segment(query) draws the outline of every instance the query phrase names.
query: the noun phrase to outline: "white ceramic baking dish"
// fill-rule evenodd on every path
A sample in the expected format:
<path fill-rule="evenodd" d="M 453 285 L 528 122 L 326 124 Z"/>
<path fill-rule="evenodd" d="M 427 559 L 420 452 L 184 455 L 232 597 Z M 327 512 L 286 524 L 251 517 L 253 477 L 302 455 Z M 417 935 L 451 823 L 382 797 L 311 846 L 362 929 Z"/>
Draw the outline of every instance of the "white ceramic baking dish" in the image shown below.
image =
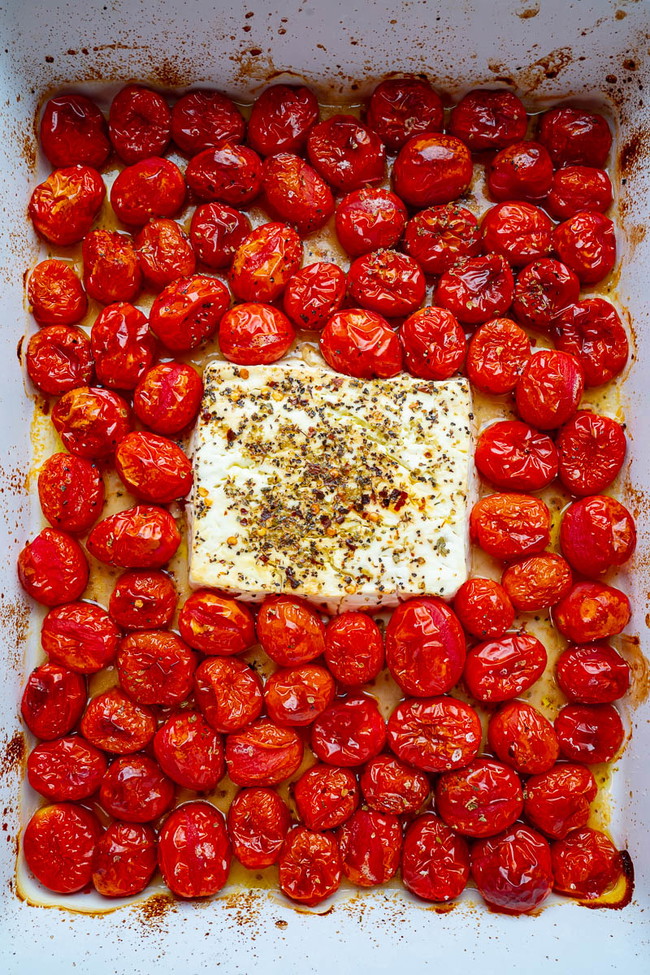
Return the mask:
<path fill-rule="evenodd" d="M 622 266 L 616 299 L 628 311 L 636 335 L 637 358 L 625 386 L 631 448 L 625 498 L 639 520 L 640 548 L 627 584 L 636 612 L 628 632 L 645 644 L 650 516 L 645 498 L 650 490 L 650 448 L 644 437 L 650 415 L 648 297 L 650 197 L 649 112 L 644 106 L 644 89 L 650 81 L 648 51 L 649 3 L 615 0 L 459 0 L 449 3 L 378 0 L 251 0 L 241 7 L 219 0 L 96 0 L 81 5 L 75 0 L 10 0 L 0 8 L 0 279 L 3 291 L 0 372 L 0 528 L 3 556 L 0 568 L 0 636 L 3 678 L 0 684 L 0 892 L 0 972 L 29 975 L 46 967 L 48 973 L 145 973 L 162 970 L 283 973 L 443 970 L 451 975 L 474 966 L 480 971 L 639 973 L 650 971 L 650 802 L 650 709 L 644 701 L 628 715 L 634 734 L 613 778 L 611 831 L 618 845 L 629 848 L 637 875 L 633 902 L 622 911 L 594 911 L 556 899 L 534 917 L 493 916 L 472 896 L 445 914 L 392 890 L 339 898 L 323 915 L 300 912 L 266 891 L 225 892 L 210 902 L 125 907 L 103 916 L 35 907 L 18 897 L 14 878 L 16 846 L 21 824 L 19 796 L 23 742 L 17 707 L 30 637 L 30 612 L 15 582 L 15 557 L 38 521 L 25 476 L 30 466 L 31 408 L 15 356 L 17 342 L 32 326 L 23 304 L 23 275 L 36 258 L 37 244 L 26 220 L 26 203 L 35 174 L 34 114 L 45 93 L 80 82 L 143 80 L 168 88 L 208 82 L 245 101 L 274 79 L 304 77 L 325 101 L 348 99 L 390 72 L 425 73 L 438 88 L 455 94 L 480 84 L 512 88 L 533 108 L 566 97 L 608 109 L 617 133 Z M 636 663 L 637 697 L 648 683 L 637 643 L 628 644 Z"/>

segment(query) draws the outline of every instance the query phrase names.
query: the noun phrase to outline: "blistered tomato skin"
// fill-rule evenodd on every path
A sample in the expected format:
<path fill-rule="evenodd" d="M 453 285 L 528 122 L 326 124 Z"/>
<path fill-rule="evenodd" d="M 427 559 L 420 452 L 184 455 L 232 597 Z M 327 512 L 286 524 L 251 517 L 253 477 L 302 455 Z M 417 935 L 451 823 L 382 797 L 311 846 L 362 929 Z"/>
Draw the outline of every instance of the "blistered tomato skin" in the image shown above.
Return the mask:
<path fill-rule="evenodd" d="M 524 801 L 524 813 L 532 825 L 553 839 L 563 838 L 572 831 L 586 825 L 590 812 L 590 804 L 596 797 L 598 789 L 593 773 L 584 765 L 578 764 L 562 763 L 539 775 L 533 776 L 527 780 Z"/>
<path fill-rule="evenodd" d="M 386 630 L 386 661 L 391 674 L 405 694 L 418 697 L 432 697 L 450 691 L 460 678 L 465 663 L 466 643 L 462 628 L 455 614 L 441 599 L 417 597 L 400 604 L 394 611 Z"/>
<path fill-rule="evenodd" d="M 174 500 L 185 497 L 190 491 L 193 479 L 191 463 L 183 451 L 173 442 L 156 434 L 140 431 L 129 433 L 118 445 L 115 455 L 116 470 L 127 489 L 144 501 L 157 504 L 166 504 Z"/>
<path fill-rule="evenodd" d="M 254 870 L 263 869 L 277 862 L 280 856 L 286 835 L 291 822 L 289 810 L 279 795 L 272 789 L 260 787 L 240 790 L 233 800 L 228 810 L 227 825 L 235 856 L 247 869 Z"/>
<path fill-rule="evenodd" d="M 500 638 L 513 625 L 515 613 L 510 598 L 504 588 L 496 582 L 488 578 L 473 577 L 463 583 L 454 597 L 453 606 L 454 611 L 464 629 L 473 636 L 483 640 L 490 638 Z"/>
<path fill-rule="evenodd" d="M 131 570 L 122 574 L 118 579 L 109 600 L 108 611 L 111 618 L 123 629 L 132 631 L 167 628 L 173 619 L 178 597 L 174 584 L 170 577 L 159 571 Z"/>
<path fill-rule="evenodd" d="M 584 210 L 579 212 L 556 227 L 553 233 L 553 247 L 559 257 L 577 276 L 582 284 L 594 284 L 604 279 L 613 269 L 616 259 L 616 240 L 614 226 L 610 219 L 597 211 Z"/>
<path fill-rule="evenodd" d="M 128 404 L 123 398 L 113 391 L 96 387 L 80 386 L 64 394 L 54 407 L 51 414 L 52 422 L 66 449 L 71 453 L 81 457 L 92 459 L 107 457 L 113 453 L 118 443 L 131 430 L 131 411 Z"/>
<path fill-rule="evenodd" d="M 531 344 L 527 333 L 514 322 L 506 318 L 498 318 L 480 325 L 472 337 L 468 347 L 466 363 L 466 372 L 473 385 L 481 392 L 493 395 L 499 395 L 513 391 L 526 364 L 531 356 Z"/>
<path fill-rule="evenodd" d="M 559 457 L 559 477 L 563 484 L 573 495 L 584 496 L 597 494 L 607 488 L 617 476 L 625 458 L 627 446 L 623 427 L 612 418 L 580 410 L 570 421 L 559 430 L 556 441 Z"/>
<path fill-rule="evenodd" d="M 58 259 L 47 259 L 37 264 L 30 274 L 27 291 L 32 313 L 39 325 L 74 325 L 83 318 L 87 309 L 87 299 L 81 281 L 70 264 Z"/>
<path fill-rule="evenodd" d="M 542 350 L 532 356 L 524 368 L 517 384 L 515 396 L 517 411 L 524 421 L 541 430 L 555 429 L 570 420 L 577 410 L 584 388 L 584 372 L 577 358 L 564 352 L 552 350 Z"/>
<path fill-rule="evenodd" d="M 140 293 L 142 285 L 142 274 L 132 239 L 128 234 L 98 229 L 88 233 L 82 242 L 83 280 L 88 296 L 104 304 L 119 301 L 134 301 Z"/>
<path fill-rule="evenodd" d="M 151 330 L 169 350 L 175 353 L 192 350 L 214 335 L 223 316 L 230 304 L 230 295 L 226 286 L 216 278 L 200 275 L 195 275 L 187 278 L 178 279 L 167 286 L 155 299 L 151 308 L 149 322 Z"/>
<path fill-rule="evenodd" d="M 337 828 L 350 818 L 359 805 L 359 789 L 355 775 L 350 769 L 323 764 L 316 764 L 309 769 L 293 784 L 293 797 L 301 820 L 308 829 L 315 830 L 329 830 Z"/>
<path fill-rule="evenodd" d="M 139 309 L 126 302 L 121 302 L 106 306 L 96 318 L 91 329 L 91 344 L 98 381 L 106 386 L 120 390 L 134 390 L 146 370 L 151 367 L 156 357 L 157 343 L 149 329 L 146 317 Z"/>
<path fill-rule="evenodd" d="M 481 229 L 484 251 L 502 255 L 514 266 L 524 265 L 548 255 L 552 248 L 552 239 L 553 223 L 544 211 L 527 201 L 500 203 L 487 211 L 482 220 Z"/>
<path fill-rule="evenodd" d="M 117 659 L 117 668 L 120 684 L 133 700 L 142 704 L 170 707 L 181 704 L 193 688 L 193 676 L 197 661 L 194 653 L 175 633 L 152 630 L 129 635 L 121 641 Z"/>
<path fill-rule="evenodd" d="M 515 143 L 497 153 L 486 167 L 487 184 L 490 195 L 497 201 L 515 200 L 536 201 L 545 197 L 551 188 L 553 177 L 553 164 L 547 151 L 541 144 L 529 141 Z"/>
<path fill-rule="evenodd" d="M 525 776 L 546 772 L 554 766 L 559 754 L 559 744 L 552 724 L 538 711 L 525 701 L 513 700 L 503 705 L 490 719 L 488 729 L 488 742 L 491 749 L 500 760 Z"/>
<path fill-rule="evenodd" d="M 279 862 L 279 881 L 282 892 L 292 900 L 310 906 L 315 906 L 335 892 L 340 884 L 342 870 L 340 853 L 337 839 L 330 834 L 310 831 L 302 826 L 294 826 L 287 835 Z"/>
<path fill-rule="evenodd" d="M 393 247 L 401 238 L 407 219 L 406 207 L 395 194 L 380 188 L 365 187 L 346 195 L 339 203 L 336 211 L 335 222 L 336 233 L 341 245 L 348 254 L 353 257 L 379 249 Z"/>
<path fill-rule="evenodd" d="M 534 910 L 545 900 L 551 891 L 553 882 L 553 873 L 550 848 L 546 840 L 535 831 L 525 826 L 514 826 L 500 835 L 477 842 L 471 850 L 471 873 L 482 896 L 490 907 L 509 914 L 520 914 Z"/>
<path fill-rule="evenodd" d="M 79 242 L 90 229 L 104 201 L 106 190 L 100 174 L 90 166 L 79 165 L 56 170 L 34 189 L 29 204 L 29 215 L 36 231 L 46 240 L 56 245 L 65 246 Z"/>
<path fill-rule="evenodd" d="M 398 335 L 381 315 L 363 308 L 351 308 L 335 313 L 328 321 L 321 334 L 320 350 L 327 363 L 338 372 L 358 378 L 390 378 L 402 371 L 402 351 Z"/>
<path fill-rule="evenodd" d="M 571 589 L 573 582 L 573 576 L 569 564 L 559 554 L 547 552 L 529 556 L 508 566 L 502 577 L 502 585 L 516 609 L 525 612 L 533 612 L 556 605 Z"/>
<path fill-rule="evenodd" d="M 242 660 L 236 658 L 212 657 L 200 664 L 194 675 L 194 690 L 197 703 L 208 724 L 218 732 L 228 734 L 242 729 L 260 716 L 264 703 L 261 680 L 253 669 Z"/>
<path fill-rule="evenodd" d="M 455 203 L 449 203 L 418 211 L 406 224 L 403 245 L 407 253 L 417 261 L 427 274 L 440 274 L 447 270 L 460 258 L 479 255 L 482 247 L 481 235 L 476 217 L 467 209 Z"/>
<path fill-rule="evenodd" d="M 300 599 L 285 595 L 266 597 L 261 607 L 257 620 L 257 634 L 262 647 L 273 661 L 281 666 L 290 666 L 309 663 L 325 651 L 325 628 L 317 612 Z"/>
<path fill-rule="evenodd" d="M 89 575 L 89 566 L 83 550 L 77 541 L 71 536 L 52 528 L 46 528 L 22 549 L 18 557 L 18 577 L 21 585 L 30 596 L 41 604 L 52 607 L 78 599 L 86 588 Z"/>
<path fill-rule="evenodd" d="M 193 248 L 188 238 L 175 221 L 170 219 L 156 219 L 144 226 L 135 239 L 135 245 L 141 271 L 149 288 L 158 291 L 179 278 L 193 275 L 196 267 L 196 260 Z"/>
<path fill-rule="evenodd" d="M 53 527 L 69 533 L 82 535 L 91 528 L 101 513 L 105 495 L 104 483 L 96 465 L 86 459 L 65 453 L 59 452 L 50 456 L 41 467 L 38 478 L 38 491 L 41 508 L 45 517 Z"/>
<path fill-rule="evenodd" d="M 32 335 L 26 348 L 25 361 L 28 375 L 34 386 L 43 393 L 57 396 L 92 382 L 94 375 L 94 365 L 90 341 L 81 329 L 64 325 L 49 325 Z"/>
<path fill-rule="evenodd" d="M 563 555 L 575 570 L 588 577 L 597 577 L 612 567 L 623 565 L 632 555 L 636 545 L 636 531 L 633 518 L 625 506 L 615 499 L 607 496 L 596 495 L 575 501 L 564 513 L 560 528 L 560 543 Z"/>
<path fill-rule="evenodd" d="M 452 314 L 444 309 L 428 306 L 409 316 L 400 328 L 400 338 L 403 347 L 405 366 L 411 374 L 423 379 L 440 380 L 448 379 L 460 370 L 465 359 L 467 345 L 463 330 Z"/>
<path fill-rule="evenodd" d="M 465 143 L 452 135 L 426 133 L 411 138 L 401 148 L 394 165 L 392 177 L 394 190 L 398 197 L 408 204 L 419 208 L 448 203 L 465 193 L 471 182 L 473 171 L 470 153 Z"/>
<path fill-rule="evenodd" d="M 569 165 L 582 165 L 596 167 L 605 166 L 612 142 L 612 137 L 608 124 L 602 115 L 567 106 L 552 109 L 544 113 L 539 119 L 538 139 L 547 149 L 557 170 Z"/>
<path fill-rule="evenodd" d="M 92 603 L 80 602 L 71 602 L 51 609 L 43 622 L 41 633 L 41 642 L 43 649 L 51 661 L 61 664 L 77 672 L 86 674 L 95 673 L 112 663 L 116 656 L 120 634 L 117 627 L 103 608 Z"/>
<path fill-rule="evenodd" d="M 253 229 L 236 250 L 229 274 L 229 283 L 235 297 L 246 302 L 272 302 L 280 297 L 290 279 L 299 269 L 302 262 L 303 252 L 302 242 L 296 230 L 285 223 L 270 222 Z"/>
<path fill-rule="evenodd" d="M 245 131 L 245 122 L 240 112 L 231 99 L 216 90 L 202 89 L 188 92 L 179 98 L 172 110 L 171 129 L 172 138 L 180 150 L 189 156 L 193 156 L 207 148 L 220 147 L 230 142 L 236 144 L 242 142 Z"/>
<path fill-rule="evenodd" d="M 98 842 L 93 863 L 92 881 L 96 890 L 104 897 L 119 897 L 132 896 L 141 892 L 149 883 L 157 865 L 156 834 L 150 826 L 121 823 L 110 823 Z"/>
<path fill-rule="evenodd" d="M 447 902 L 459 896 L 466 886 L 470 870 L 469 850 L 463 838 L 455 833 L 441 820 L 430 812 L 419 817 L 409 825 L 404 838 L 401 867 L 402 881 L 408 890 L 423 900 L 435 902 Z"/>
<path fill-rule="evenodd" d="M 523 793 L 520 778 L 512 769 L 501 763 L 487 758 L 479 758 L 465 768 L 442 773 L 435 786 L 435 800 L 437 812 L 447 825 L 464 835 L 472 837 L 493 836 L 514 823 L 523 810 Z"/>
<path fill-rule="evenodd" d="M 565 220 L 584 210 L 607 212 L 612 202 L 613 196 L 611 180 L 604 169 L 585 166 L 569 166 L 554 173 L 550 190 L 545 203 L 552 216 L 559 220 Z"/>
<path fill-rule="evenodd" d="M 464 679 L 471 694 L 478 700 L 489 703 L 504 701 L 515 697 L 533 685 L 543 674 L 547 661 L 546 651 L 542 643 L 531 634 L 520 633 L 477 644 L 468 652 L 464 673 Z"/>
<path fill-rule="evenodd" d="M 196 208 L 192 217 L 189 231 L 191 244 L 198 260 L 211 269 L 217 269 L 229 267 L 239 246 L 252 230 L 250 221 L 244 213 L 217 202 L 200 205 Z"/>
<path fill-rule="evenodd" d="M 413 136 L 426 132 L 441 132 L 443 125 L 443 105 L 439 96 L 427 82 L 418 79 L 404 78 L 392 78 L 382 82 L 374 89 L 368 104 L 366 120 L 371 129 L 378 134 L 384 144 L 391 150 L 396 151 Z"/>
<path fill-rule="evenodd" d="M 271 156 L 280 152 L 297 153 L 304 149 L 309 131 L 319 118 L 319 106 L 315 94 L 305 86 L 293 86 L 280 84 L 269 87 L 257 99 L 253 105 L 248 123 L 247 140 L 254 150 L 263 156 Z"/>
<path fill-rule="evenodd" d="M 193 422 L 199 410 L 203 391 L 203 384 L 201 378 L 195 369 L 188 364 L 176 362 L 164 362 L 152 367 L 144 373 L 134 392 L 134 412 L 141 423 L 160 434 L 170 436 L 181 431 Z"/>
<path fill-rule="evenodd" d="M 121 689 L 114 687 L 90 700 L 81 721 L 81 733 L 95 746 L 113 754 L 131 754 L 145 748 L 153 738 L 156 727 L 156 720 L 151 710 L 130 700 Z"/>
<path fill-rule="evenodd" d="M 599 582 L 577 582 L 553 609 L 553 620 L 557 629 L 573 643 L 584 643 L 607 639 L 621 632 L 629 622 L 631 611 L 629 599 L 624 593 L 617 589 Z"/>
<path fill-rule="evenodd" d="M 596 297 L 577 301 L 563 310 L 554 321 L 553 337 L 557 348 L 576 357 L 584 370 L 585 385 L 589 387 L 600 386 L 610 381 L 622 372 L 629 358 L 629 341 L 619 315 L 614 306 L 604 299 Z"/>
<path fill-rule="evenodd" d="M 527 126 L 527 117 L 525 108 L 519 98 L 510 92 L 476 89 L 466 94 L 452 110 L 449 121 L 449 131 L 464 142 L 472 152 L 503 148 L 524 138 Z"/>
<path fill-rule="evenodd" d="M 301 667 L 280 669 L 267 679 L 264 689 L 264 696 L 266 711 L 270 719 L 280 726 L 287 727 L 304 727 L 310 724 L 331 704 L 335 694 L 335 683 L 333 677 L 324 667 L 310 664 Z"/>
<path fill-rule="evenodd" d="M 503 315 L 508 311 L 512 302 L 514 290 L 514 278 L 508 261 L 501 254 L 488 254 L 484 256 L 461 258 L 440 276 L 434 292 L 435 302 L 455 315 L 459 322 L 472 326 L 480 324 Z"/>
<path fill-rule="evenodd" d="M 169 809 L 175 797 L 175 785 L 162 771 L 156 762 L 144 753 L 117 757 L 110 765 L 101 782 L 99 798 L 104 809 L 110 816 L 128 823 L 146 823 L 157 819 Z"/>
<path fill-rule="evenodd" d="M 43 807 L 37 810 L 29 821 L 22 838 L 22 846 L 27 865 L 36 879 L 51 891 L 64 894 L 71 894 L 83 889 L 90 882 L 96 845 L 101 833 L 100 824 L 93 814 L 81 806 L 70 803 L 62 803 Z"/>
<path fill-rule="evenodd" d="M 335 701 L 312 723 L 311 736 L 311 748 L 318 759 L 328 764 L 349 767 L 358 766 L 379 754 L 386 741 L 386 727 L 375 698 L 359 694 Z"/>
<path fill-rule="evenodd" d="M 307 138 L 307 155 L 312 166 L 332 187 L 345 192 L 360 188 L 366 184 L 383 180 L 385 169 L 385 151 L 379 137 L 355 117 L 350 115 L 333 115 L 329 119 L 319 122 L 312 127 Z"/>
<path fill-rule="evenodd" d="M 612 704 L 591 705 L 581 704 L 567 704 L 560 711 L 555 721 L 555 729 L 559 743 L 561 755 L 568 761 L 595 764 L 612 761 L 620 751 L 625 738 L 625 733 L 619 713 Z"/>
<path fill-rule="evenodd" d="M 338 265 L 327 262 L 318 262 L 306 266 L 298 271 L 290 278 L 283 295 L 283 308 L 285 313 L 298 329 L 317 330 L 323 328 L 329 318 L 340 309 L 345 297 L 346 285 L 346 275 Z"/>
<path fill-rule="evenodd" d="M 179 618 L 179 629 L 182 637 L 189 645 L 207 655 L 227 656 L 240 653 L 252 646 L 255 641 L 255 626 L 253 618 L 247 607 L 241 603 L 208 590 L 197 590 L 190 595 L 183 605 Z"/>
<path fill-rule="evenodd" d="M 111 104 L 109 114 L 109 132 L 110 140 L 116 152 L 125 163 L 129 165 L 152 156 L 161 156 L 169 144 L 171 127 L 171 113 L 163 97 L 151 89 L 138 84 L 127 85 L 116 94 Z"/>
<path fill-rule="evenodd" d="M 402 828 L 400 822 L 396 816 L 371 810 L 359 809 L 338 829 L 338 839 L 342 862 L 343 873 L 348 880 L 360 887 L 367 888 L 383 884 L 395 876 L 399 867 L 402 842 Z"/>
<path fill-rule="evenodd" d="M 298 769 L 302 761 L 304 749 L 302 740 L 293 729 L 281 728 L 266 718 L 260 718 L 242 730 L 229 734 L 226 743 L 226 760 L 229 777 L 238 786 L 272 786 L 292 776 Z"/>
<path fill-rule="evenodd" d="M 552 844 L 551 849 L 554 877 L 554 891 L 571 897 L 587 901 L 599 898 L 613 888 L 623 876 L 623 861 L 620 853 L 605 834 L 597 830 L 585 827 Z"/>
<path fill-rule="evenodd" d="M 328 669 L 339 683 L 347 687 L 358 687 L 375 679 L 384 666 L 384 646 L 380 629 L 372 618 L 363 613 L 349 611 L 338 615 L 328 622 L 325 633 L 325 659 Z"/>
<path fill-rule="evenodd" d="M 514 491 L 537 491 L 549 485 L 558 473 L 558 458 L 557 451 L 550 437 L 521 422 L 504 420 L 491 425 L 480 434 L 475 451 L 475 464 L 480 474 L 488 481 L 497 487 Z"/>
<path fill-rule="evenodd" d="M 281 153 L 267 158 L 264 163 L 262 183 L 267 203 L 271 211 L 281 219 L 295 226 L 301 235 L 312 233 L 324 226 L 334 212 L 334 200 L 331 190 L 323 178 L 308 164 L 298 156 L 290 153 Z"/>
<path fill-rule="evenodd" d="M 117 176 L 110 190 L 110 202 L 119 220 L 128 226 L 143 227 L 151 218 L 166 217 L 174 217 L 180 210 L 185 200 L 186 187 L 183 175 L 176 165 L 170 160 L 160 157 L 150 157 L 125 168 Z"/>
<path fill-rule="evenodd" d="M 240 145 L 226 144 L 219 148 L 206 149 L 192 158 L 189 163 L 185 175 L 189 187 L 201 201 L 216 201 L 236 207 L 243 207 L 251 203 L 261 192 L 263 171 L 261 158 L 251 149 Z"/>
<path fill-rule="evenodd" d="M 53 167 L 67 167 L 80 164 L 85 164 L 99 170 L 108 158 L 111 147 L 107 136 L 106 123 L 99 109 L 91 99 L 83 95 L 67 93 L 50 98 L 45 106 L 41 119 L 39 132 L 41 149 Z"/>
<path fill-rule="evenodd" d="M 216 893 L 226 884 L 231 863 L 231 849 L 223 814 L 208 802 L 194 801 L 185 803 L 171 812 L 160 830 L 158 848 L 158 864 L 166 884 L 174 895 L 183 898 L 207 897 Z"/>
<path fill-rule="evenodd" d="M 47 799 L 54 802 L 71 801 L 78 801 L 89 797 L 98 789 L 108 766 L 104 755 L 92 745 L 79 736 L 70 736 L 40 743 L 30 754 L 27 764 L 27 775 L 30 786 Z"/>
<path fill-rule="evenodd" d="M 424 298 L 426 286 L 425 277 L 417 262 L 408 256 L 393 250 L 384 249 L 360 256 L 353 261 L 348 273 L 348 292 L 353 302 L 380 314 L 390 317 L 402 316 L 412 313 L 421 305 Z"/>
<path fill-rule="evenodd" d="M 162 770 L 171 780 L 184 788 L 199 791 L 210 791 L 214 789 L 225 774 L 224 748 L 220 735 L 211 728 L 201 714 L 195 711 L 184 710 L 172 715 L 156 732 L 153 743 L 155 757 Z"/>
<path fill-rule="evenodd" d="M 285 356 L 293 344 L 295 337 L 295 331 L 291 322 L 281 311 L 271 305 L 253 302 L 244 302 L 227 311 L 221 320 L 219 330 L 219 342 L 221 350 L 226 359 L 240 365 L 255 365 L 272 363 Z"/>
<path fill-rule="evenodd" d="M 388 746 L 404 763 L 426 772 L 441 772 L 466 766 L 474 759 L 480 748 L 482 731 L 478 714 L 470 705 L 450 697 L 439 697 L 427 699 L 408 699 L 397 705 L 388 721 Z"/>
<path fill-rule="evenodd" d="M 606 643 L 593 643 L 578 645 L 569 645 L 562 653 L 558 659 L 556 667 L 556 679 L 559 686 L 569 701 L 586 704 L 599 704 L 610 703 L 622 697 L 628 691 L 631 681 L 631 670 L 626 660 L 612 647 Z"/>
<path fill-rule="evenodd" d="M 21 715 L 29 730 L 37 737 L 43 740 L 51 741 L 69 733 L 77 723 L 83 712 L 87 698 L 86 684 L 83 676 L 57 664 L 45 663 L 32 671 L 27 680 L 21 701 Z"/>
<path fill-rule="evenodd" d="M 405 764 L 392 755 L 382 754 L 367 762 L 360 779 L 360 786 L 366 805 L 380 812 L 396 815 L 415 813 L 422 807 L 430 793 L 430 783 L 426 773 Z"/>
<path fill-rule="evenodd" d="M 494 493 L 479 500 L 474 506 L 470 515 L 470 534 L 472 541 L 493 557 L 505 560 L 512 560 L 524 555 L 537 553 L 547 547 L 550 541 L 550 511 L 542 500 L 531 495 L 515 493 Z"/>
<path fill-rule="evenodd" d="M 93 528 L 86 543 L 88 550 L 94 557 L 107 564 L 128 568 L 162 568 L 177 551 L 181 538 L 175 520 L 167 510 L 152 505 L 137 505 L 104 519 Z"/>
<path fill-rule="evenodd" d="M 580 284 L 574 272 L 561 262 L 549 257 L 542 257 L 529 263 L 519 272 L 515 285 L 512 309 L 517 320 L 524 326 L 546 332 L 554 326 L 557 318 L 566 307 L 578 301 Z"/>

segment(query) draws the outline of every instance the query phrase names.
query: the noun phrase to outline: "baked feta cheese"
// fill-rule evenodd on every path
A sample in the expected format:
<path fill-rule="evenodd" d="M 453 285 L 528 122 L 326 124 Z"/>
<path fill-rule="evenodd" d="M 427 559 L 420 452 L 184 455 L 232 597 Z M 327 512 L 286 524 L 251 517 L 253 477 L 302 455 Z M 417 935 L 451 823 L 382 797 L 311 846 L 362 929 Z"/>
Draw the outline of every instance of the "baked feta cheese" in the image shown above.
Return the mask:
<path fill-rule="evenodd" d="M 208 365 L 204 377 L 205 391 L 193 443 L 194 488 L 190 508 L 190 585 L 227 591 L 238 598 L 256 601 L 271 593 L 289 593 L 303 597 L 331 612 L 393 605 L 416 594 L 452 597 L 468 575 L 469 550 L 468 515 L 473 467 L 471 393 L 466 379 L 432 383 L 403 374 L 391 379 L 366 381 L 338 374 L 326 367 L 290 360 L 272 365 L 244 367 L 216 360 Z"/>

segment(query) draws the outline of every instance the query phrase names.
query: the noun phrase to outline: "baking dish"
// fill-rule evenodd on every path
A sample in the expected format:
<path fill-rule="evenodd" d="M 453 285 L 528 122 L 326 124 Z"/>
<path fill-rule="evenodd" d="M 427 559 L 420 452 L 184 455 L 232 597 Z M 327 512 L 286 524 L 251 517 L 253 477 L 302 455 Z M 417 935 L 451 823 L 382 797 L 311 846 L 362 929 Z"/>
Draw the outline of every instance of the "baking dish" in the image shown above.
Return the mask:
<path fill-rule="evenodd" d="M 642 325 L 649 309 L 645 283 L 650 247 L 645 237 L 649 168 L 643 150 L 649 120 L 642 93 L 648 78 L 647 43 L 648 7 L 642 3 L 586 0 L 572 7 L 549 0 L 465 2 L 441 10 L 429 3 L 392 5 L 385 0 L 357 5 L 253 2 L 240 9 L 197 1 L 178 8 L 171 0 L 154 4 L 125 0 L 79 9 L 75 3 L 27 0 L 2 11 L 0 154 L 3 233 L 0 242 L 4 294 L 2 412 L 2 603 L 4 679 L 0 700 L 0 754 L 3 760 L 0 788 L 6 839 L 0 847 L 1 910 L 0 951 L 4 971 L 34 972 L 46 953 L 51 972 L 69 972 L 74 961 L 95 972 L 152 971 L 160 956 L 193 972 L 217 963 L 227 973 L 260 971 L 391 970 L 400 963 L 420 972 L 441 965 L 453 973 L 476 961 L 487 972 L 502 968 L 504 955 L 533 972 L 549 970 L 643 972 L 647 967 L 649 931 L 644 912 L 650 905 L 648 771 L 643 760 L 650 744 L 647 701 L 630 714 L 633 738 L 618 766 L 612 797 L 612 833 L 619 845 L 629 847 L 636 869 L 636 897 L 624 911 L 590 911 L 571 903 L 553 902 L 536 917 L 509 918 L 490 914 L 471 899 L 442 914 L 392 890 L 338 899 L 322 917 L 298 912 L 280 898 L 263 891 L 226 892 L 209 903 L 171 905 L 159 900 L 99 917 L 32 907 L 17 897 L 13 880 L 16 842 L 20 826 L 19 789 L 23 743 L 15 708 L 25 668 L 24 653 L 35 641 L 30 615 L 15 581 L 14 558 L 35 524 L 26 475 L 31 463 L 30 407 L 13 351 L 30 324 L 23 302 L 23 273 L 35 261 L 36 245 L 24 215 L 35 166 L 34 112 L 47 92 L 78 82 L 145 80 L 165 88 L 209 82 L 246 102 L 270 81 L 299 76 L 311 84 L 325 102 L 359 96 L 389 72 L 425 73 L 439 89 L 454 94 L 481 84 L 513 88 L 532 108 L 569 95 L 580 103 L 608 108 L 617 131 L 622 268 L 616 295 L 635 327 L 638 359 L 625 385 L 632 454 L 624 499 L 639 520 L 640 548 L 629 580 L 624 580 L 636 610 L 628 632 L 644 641 L 648 524 L 644 491 L 650 490 L 650 456 L 642 435 L 650 404 L 643 364 L 648 354 Z M 643 665 L 638 646 L 630 641 L 638 696 L 644 689 Z"/>

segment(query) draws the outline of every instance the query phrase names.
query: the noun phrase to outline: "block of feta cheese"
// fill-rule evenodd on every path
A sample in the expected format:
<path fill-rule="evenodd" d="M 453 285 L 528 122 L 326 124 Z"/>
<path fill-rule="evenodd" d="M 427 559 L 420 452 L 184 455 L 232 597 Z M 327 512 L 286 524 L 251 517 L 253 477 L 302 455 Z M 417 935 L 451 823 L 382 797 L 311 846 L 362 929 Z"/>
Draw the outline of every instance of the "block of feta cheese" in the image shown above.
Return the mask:
<path fill-rule="evenodd" d="M 452 597 L 469 572 L 468 513 L 473 476 L 471 388 L 464 378 L 432 383 L 404 374 L 385 380 L 362 380 L 338 374 L 326 367 L 290 360 L 271 365 L 245 367 L 214 360 L 206 368 L 204 397 L 193 443 L 194 488 L 190 508 L 190 585 L 221 590 L 243 599 L 257 601 L 272 593 L 289 593 L 306 598 L 329 612 L 389 606 L 414 595 Z"/>

